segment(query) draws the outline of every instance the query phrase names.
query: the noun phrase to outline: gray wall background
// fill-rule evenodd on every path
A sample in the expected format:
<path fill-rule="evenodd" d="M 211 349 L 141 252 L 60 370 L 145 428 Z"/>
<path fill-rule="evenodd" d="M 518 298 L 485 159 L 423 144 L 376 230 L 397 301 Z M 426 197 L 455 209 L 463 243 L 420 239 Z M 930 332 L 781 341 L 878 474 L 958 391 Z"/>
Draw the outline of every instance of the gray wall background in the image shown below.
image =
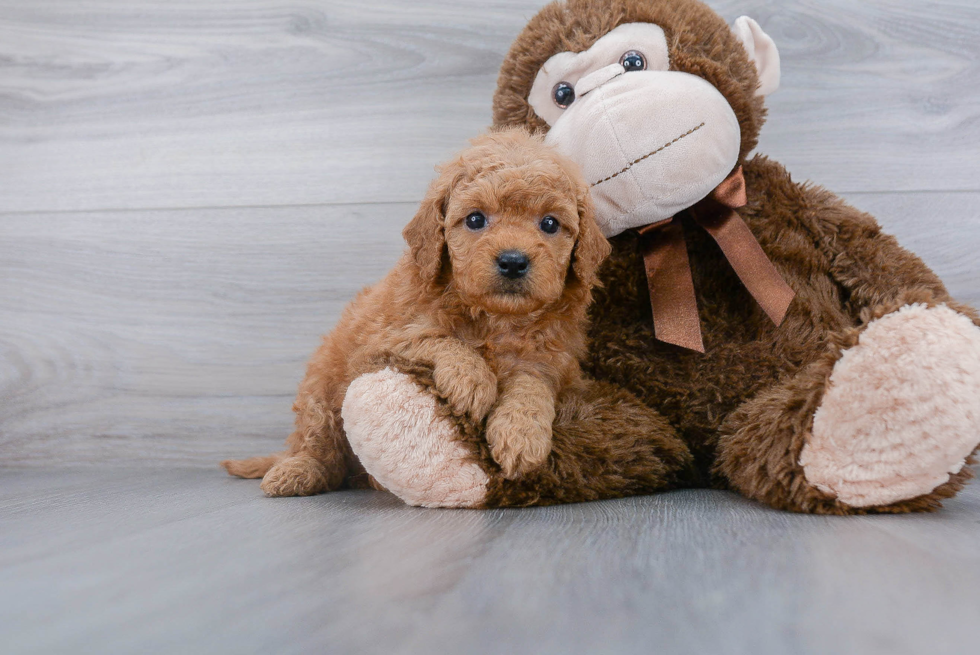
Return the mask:
<path fill-rule="evenodd" d="M 213 466 L 218 459 L 277 449 L 291 426 L 290 402 L 308 356 L 355 291 L 382 276 L 402 251 L 400 236 L 436 165 L 488 125 L 496 72 L 510 42 L 543 2 L 516 0 L 331 1 L 213 0 L 208 2 L 0 0 L 0 464 L 25 467 L 86 465 Z M 878 219 L 941 274 L 958 298 L 980 304 L 980 6 L 975 1 L 725 0 L 710 3 L 731 20 L 744 13 L 756 17 L 782 49 L 784 86 L 769 100 L 770 116 L 759 150 L 785 163 L 798 179 L 826 185 Z"/>

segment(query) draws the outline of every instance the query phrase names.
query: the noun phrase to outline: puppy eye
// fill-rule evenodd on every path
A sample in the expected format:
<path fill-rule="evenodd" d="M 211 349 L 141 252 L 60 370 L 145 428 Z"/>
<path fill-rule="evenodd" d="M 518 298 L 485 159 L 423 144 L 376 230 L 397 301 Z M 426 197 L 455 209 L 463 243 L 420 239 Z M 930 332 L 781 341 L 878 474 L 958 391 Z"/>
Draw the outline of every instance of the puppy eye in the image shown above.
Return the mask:
<path fill-rule="evenodd" d="M 553 88 L 553 98 L 555 103 L 562 109 L 566 108 L 575 101 L 575 93 L 573 88 L 568 82 L 560 82 Z"/>
<path fill-rule="evenodd" d="M 482 230 L 486 225 L 486 216 L 480 212 L 473 212 L 467 216 L 465 220 L 466 227 L 472 230 Z"/>
<path fill-rule="evenodd" d="M 560 224 L 557 219 L 551 216 L 545 216 L 540 223 L 540 229 L 547 234 L 555 234 L 560 228 Z"/>
<path fill-rule="evenodd" d="M 620 60 L 620 63 L 624 68 L 626 72 L 641 71 L 646 68 L 646 62 L 644 56 L 636 50 L 630 50 L 623 55 Z"/>

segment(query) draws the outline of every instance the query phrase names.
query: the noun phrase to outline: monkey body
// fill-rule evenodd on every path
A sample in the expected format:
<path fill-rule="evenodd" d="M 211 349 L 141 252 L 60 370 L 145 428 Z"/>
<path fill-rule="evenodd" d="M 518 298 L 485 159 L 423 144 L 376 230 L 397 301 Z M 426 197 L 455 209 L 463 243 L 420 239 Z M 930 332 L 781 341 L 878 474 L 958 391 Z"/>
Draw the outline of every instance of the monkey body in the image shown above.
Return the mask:
<path fill-rule="evenodd" d="M 781 165 L 753 153 L 766 113 L 764 97 L 779 86 L 779 56 L 774 43 L 753 20 L 742 17 L 731 27 L 699 0 L 572 0 L 547 4 L 516 39 L 501 68 L 493 109 L 497 126 L 521 125 L 547 132 L 546 141 L 580 165 L 591 187 L 599 226 L 614 248 L 599 272 L 585 369 L 594 380 L 567 391 L 557 401 L 551 455 L 545 465 L 513 481 L 497 475 L 480 451 L 424 463 L 446 486 L 485 475 L 485 494 L 468 506 L 524 506 L 617 497 L 685 486 L 722 486 L 782 510 L 833 514 L 932 510 L 964 486 L 980 436 L 980 322 L 975 311 L 951 298 L 938 277 L 865 215 L 818 186 L 796 184 Z M 655 321 L 672 320 L 670 309 L 652 316 L 651 300 L 660 301 L 644 236 L 664 225 L 680 231 L 697 303 L 695 326 L 703 353 L 658 338 Z M 745 204 L 736 211 L 755 246 L 795 296 L 782 317 L 763 310 L 768 294 L 736 274 L 738 262 L 706 228 L 712 193 L 740 170 L 744 175 Z M 414 453 L 465 429 L 443 423 L 438 433 L 425 421 L 396 421 L 374 413 L 371 422 L 385 438 Z M 390 488 L 407 489 L 420 474 L 398 470 L 394 457 L 369 452 L 377 479 Z M 379 433 L 351 436 L 354 451 L 370 450 Z"/>

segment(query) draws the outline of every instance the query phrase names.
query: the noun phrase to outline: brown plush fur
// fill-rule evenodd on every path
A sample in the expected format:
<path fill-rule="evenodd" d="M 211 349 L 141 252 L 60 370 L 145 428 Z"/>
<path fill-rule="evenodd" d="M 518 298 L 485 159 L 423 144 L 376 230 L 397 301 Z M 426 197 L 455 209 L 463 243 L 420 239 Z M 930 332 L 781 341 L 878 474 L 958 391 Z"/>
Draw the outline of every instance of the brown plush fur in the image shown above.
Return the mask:
<path fill-rule="evenodd" d="M 739 212 L 796 295 L 783 325 L 775 327 L 751 298 L 712 239 L 692 221 L 700 206 L 682 213 L 706 349 L 704 355 L 655 340 L 647 287 L 634 232 L 612 238 L 613 253 L 599 271 L 602 286 L 594 296 L 587 371 L 603 384 L 572 387 L 561 398 L 555 430 L 554 454 L 546 468 L 520 481 L 504 480 L 484 457 L 491 482 L 487 505 L 526 505 L 610 497 L 684 485 L 728 487 L 779 509 L 836 514 L 932 510 L 962 487 L 971 474 L 967 467 L 928 495 L 884 507 L 850 508 L 808 485 L 798 462 L 833 366 L 844 348 L 854 344 L 867 322 L 910 302 L 945 303 L 980 323 L 972 309 L 952 301 L 939 279 L 916 257 L 880 231 L 875 219 L 850 207 L 824 189 L 795 183 L 782 166 L 762 156 L 744 159 L 755 146 L 765 114 L 761 99 L 754 95 L 759 80 L 744 51 L 722 19 L 697 0 L 574 0 L 545 6 L 515 41 L 502 67 L 494 102 L 494 123 L 548 129 L 526 101 L 538 68 L 551 56 L 565 50 L 582 51 L 618 24 L 641 21 L 659 24 L 668 36 L 672 69 L 700 75 L 716 86 L 733 106 L 742 126 L 742 155 L 750 204 Z"/>
<path fill-rule="evenodd" d="M 364 471 L 351 451 L 343 430 L 340 408 L 351 380 L 392 360 L 430 367 L 433 387 L 459 420 L 482 425 L 497 476 L 518 477 L 541 465 L 550 453 L 556 396 L 580 380 L 579 359 L 585 355 L 585 320 L 596 270 L 610 249 L 594 222 L 587 187 L 576 167 L 522 129 L 491 133 L 473 141 L 473 146 L 442 168 L 413 220 L 403 232 L 410 249 L 384 280 L 357 296 L 312 358 L 295 402 L 296 429 L 287 440 L 287 450 L 277 455 L 221 463 L 231 474 L 243 477 L 263 477 L 262 489 L 271 496 L 308 495 L 364 483 Z M 526 253 L 530 261 L 525 278 L 507 279 L 498 271 L 497 256 L 508 249 Z M 475 210 L 487 215 L 487 226 L 475 231 L 464 222 Z M 550 235 L 539 227 L 544 216 L 557 218 L 562 228 Z"/>

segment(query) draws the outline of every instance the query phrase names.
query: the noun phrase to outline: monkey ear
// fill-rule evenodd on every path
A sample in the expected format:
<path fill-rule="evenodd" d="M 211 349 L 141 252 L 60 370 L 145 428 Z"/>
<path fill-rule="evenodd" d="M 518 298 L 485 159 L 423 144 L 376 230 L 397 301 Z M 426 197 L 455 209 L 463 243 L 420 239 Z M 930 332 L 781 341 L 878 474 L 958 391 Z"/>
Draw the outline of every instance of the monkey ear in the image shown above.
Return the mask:
<path fill-rule="evenodd" d="M 576 277 L 587 287 L 591 287 L 595 282 L 599 266 L 611 251 L 611 246 L 601 232 L 595 220 L 594 213 L 594 207 L 586 189 L 578 200 L 579 226 L 579 232 L 573 252 L 572 269 Z"/>
<path fill-rule="evenodd" d="M 444 167 L 437 178 L 432 182 L 415 216 L 403 230 L 402 234 L 409 247 L 410 254 L 418 267 L 421 279 L 428 283 L 433 283 L 441 270 L 445 240 L 444 226 L 446 205 L 456 179 L 455 162 Z"/>
<path fill-rule="evenodd" d="M 744 47 L 750 59 L 756 67 L 759 79 L 759 87 L 757 91 L 757 95 L 767 96 L 776 91 L 780 83 L 780 58 L 778 50 L 772 38 L 764 32 L 760 25 L 753 19 L 747 16 L 742 16 L 735 21 L 733 31 Z"/>

